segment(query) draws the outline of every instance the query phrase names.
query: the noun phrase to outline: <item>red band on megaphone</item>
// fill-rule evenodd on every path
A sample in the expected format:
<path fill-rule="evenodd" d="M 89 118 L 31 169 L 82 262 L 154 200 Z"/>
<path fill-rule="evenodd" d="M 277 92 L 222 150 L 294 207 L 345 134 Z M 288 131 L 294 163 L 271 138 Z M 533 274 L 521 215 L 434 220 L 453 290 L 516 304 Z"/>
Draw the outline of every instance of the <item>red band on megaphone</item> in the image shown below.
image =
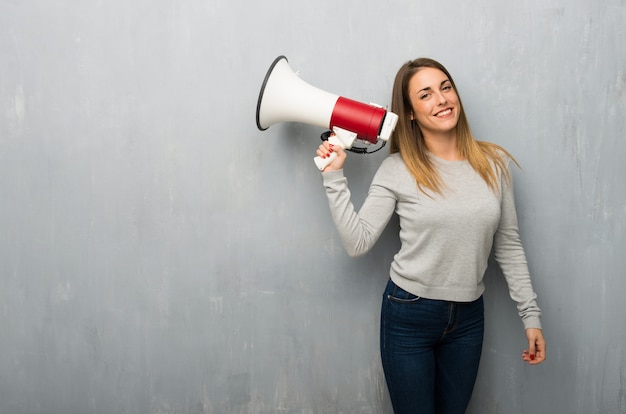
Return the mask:
<path fill-rule="evenodd" d="M 379 133 L 386 114 L 386 110 L 382 108 L 366 104 L 342 97 L 339 97 L 335 105 L 331 116 L 330 125 L 331 129 L 336 126 L 357 134 L 357 138 L 366 141 L 373 143 L 377 143 Z"/>

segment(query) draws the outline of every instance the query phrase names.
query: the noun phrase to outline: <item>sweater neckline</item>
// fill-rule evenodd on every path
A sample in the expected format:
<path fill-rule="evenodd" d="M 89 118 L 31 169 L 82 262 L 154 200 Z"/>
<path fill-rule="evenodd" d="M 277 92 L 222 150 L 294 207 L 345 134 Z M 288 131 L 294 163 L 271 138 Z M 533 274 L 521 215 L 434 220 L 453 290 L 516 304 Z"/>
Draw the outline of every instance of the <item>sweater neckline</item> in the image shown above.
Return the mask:
<path fill-rule="evenodd" d="M 467 159 L 457 160 L 447 160 L 439 157 L 430 152 L 427 152 L 428 156 L 434 161 L 440 164 L 444 165 L 455 166 L 459 166 L 467 164 Z"/>

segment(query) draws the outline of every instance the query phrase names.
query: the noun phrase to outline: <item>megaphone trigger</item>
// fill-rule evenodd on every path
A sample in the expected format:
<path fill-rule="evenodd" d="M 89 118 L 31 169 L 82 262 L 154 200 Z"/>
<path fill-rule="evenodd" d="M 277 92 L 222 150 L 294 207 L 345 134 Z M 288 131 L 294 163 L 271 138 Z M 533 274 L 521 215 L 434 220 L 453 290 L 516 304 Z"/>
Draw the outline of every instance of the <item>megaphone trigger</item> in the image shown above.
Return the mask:
<path fill-rule="evenodd" d="M 340 146 L 344 149 L 350 149 L 356 140 L 357 138 L 357 133 L 353 132 L 337 127 L 333 127 L 333 134 L 330 135 L 328 140 L 331 144 Z"/>

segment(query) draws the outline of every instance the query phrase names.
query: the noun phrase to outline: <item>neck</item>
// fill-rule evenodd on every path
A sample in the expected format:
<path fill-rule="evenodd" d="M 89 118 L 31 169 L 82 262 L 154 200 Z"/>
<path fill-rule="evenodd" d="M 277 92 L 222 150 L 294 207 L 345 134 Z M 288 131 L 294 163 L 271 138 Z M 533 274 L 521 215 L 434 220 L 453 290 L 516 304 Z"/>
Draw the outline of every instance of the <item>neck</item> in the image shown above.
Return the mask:
<path fill-rule="evenodd" d="M 454 161 L 463 160 L 459 152 L 457 144 L 456 131 L 452 130 L 441 134 L 432 134 L 424 135 L 426 146 L 431 153 L 437 157 L 445 160 Z"/>

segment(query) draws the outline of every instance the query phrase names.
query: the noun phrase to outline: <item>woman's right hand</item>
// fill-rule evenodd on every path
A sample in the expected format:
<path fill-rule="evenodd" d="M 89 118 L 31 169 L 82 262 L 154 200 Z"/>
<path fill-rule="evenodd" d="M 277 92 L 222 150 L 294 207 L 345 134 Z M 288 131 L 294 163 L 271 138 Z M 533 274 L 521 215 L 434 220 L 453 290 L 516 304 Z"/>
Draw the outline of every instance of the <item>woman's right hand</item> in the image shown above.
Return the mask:
<path fill-rule="evenodd" d="M 317 154 L 320 158 L 325 159 L 329 157 L 332 152 L 336 153 L 336 156 L 332 162 L 324 168 L 323 172 L 325 172 L 342 169 L 347 155 L 343 148 L 341 146 L 332 144 L 326 140 L 319 146 L 317 150 Z"/>

